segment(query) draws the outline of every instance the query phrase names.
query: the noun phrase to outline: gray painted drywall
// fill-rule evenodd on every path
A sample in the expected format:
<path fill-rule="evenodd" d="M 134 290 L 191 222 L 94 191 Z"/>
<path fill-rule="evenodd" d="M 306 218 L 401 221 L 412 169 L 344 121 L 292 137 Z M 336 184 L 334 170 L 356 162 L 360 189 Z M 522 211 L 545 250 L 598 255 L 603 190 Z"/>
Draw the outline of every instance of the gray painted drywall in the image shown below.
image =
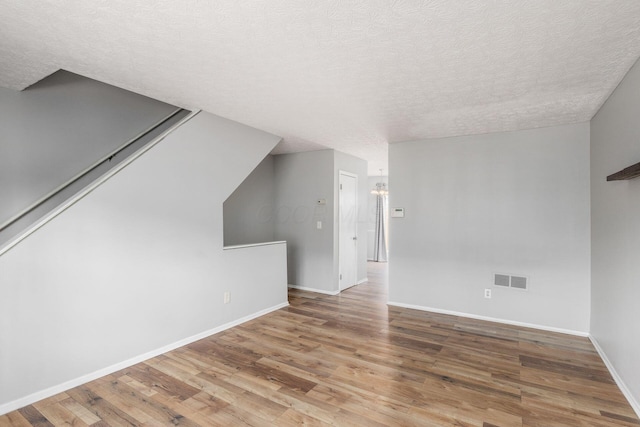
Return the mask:
<path fill-rule="evenodd" d="M 625 181 L 606 182 L 607 176 L 640 161 L 640 66 L 636 63 L 591 122 L 591 197 L 592 219 L 592 280 L 591 333 L 599 344 L 633 396 L 636 411 L 640 411 L 640 370 L 637 365 L 640 358 L 640 311 L 637 306 L 640 301 L 640 261 L 638 249 L 640 245 L 640 179 Z"/>
<path fill-rule="evenodd" d="M 367 260 L 373 260 L 374 254 L 374 247 L 376 223 L 376 212 L 377 196 L 372 194 L 369 192 L 375 188 L 377 183 L 383 183 L 387 184 L 387 190 L 388 188 L 388 176 L 368 176 L 368 193 L 367 197 L 368 201 L 366 222 L 367 221 Z M 388 211 L 387 213 L 387 224 L 388 222 Z M 387 227 L 387 237 L 389 231 Z"/>
<path fill-rule="evenodd" d="M 273 156 L 268 155 L 251 173 L 224 203 L 224 246 L 266 242 L 275 240 L 275 219 L 274 215 L 275 197 L 275 181 Z"/>
<path fill-rule="evenodd" d="M 390 218 L 390 268 L 389 301 L 585 333 L 589 330 L 590 302 L 590 207 L 589 184 L 589 123 L 570 125 L 523 131 L 403 143 L 390 145 L 390 209 L 404 206 L 406 218 Z M 525 291 L 492 287 L 494 272 L 528 276 L 530 289 Z M 484 299 L 484 288 L 493 288 L 493 299 Z"/>
<path fill-rule="evenodd" d="M 359 282 L 366 280 L 366 218 L 367 164 L 364 160 L 333 150 L 321 150 L 309 152 L 286 154 L 274 156 L 276 199 L 275 217 L 276 221 L 276 240 L 286 240 L 288 251 L 288 271 L 289 285 L 327 292 L 338 292 L 339 260 L 338 222 L 339 178 L 339 171 L 346 171 L 358 175 L 358 199 L 359 209 L 358 232 L 359 236 L 357 273 Z M 321 205 L 317 203 L 318 199 L 324 199 L 326 204 Z M 317 228 L 317 221 L 322 221 L 322 229 Z"/>
<path fill-rule="evenodd" d="M 342 171 L 357 175 L 358 181 L 358 192 L 357 197 L 358 209 L 357 238 L 358 236 L 357 247 L 357 279 L 359 283 L 367 280 L 367 217 L 368 195 L 369 191 L 367 177 L 368 165 L 365 160 L 338 151 L 334 151 L 334 219 L 334 259 L 335 279 L 337 284 L 339 279 L 339 182 L 339 172 Z"/>
<path fill-rule="evenodd" d="M 7 220 L 102 158 L 111 153 L 134 137 L 153 126 L 174 111 L 176 107 L 115 87 L 64 71 L 59 71 L 21 92 L 0 88 L 0 225 Z"/>
<path fill-rule="evenodd" d="M 223 202 L 278 142 L 280 138 L 206 113 L 200 113 L 92 192 L 0 257 L 0 411 L 34 393 L 65 383 L 283 303 L 287 300 L 284 245 L 223 251 Z M 230 290 L 232 302 L 223 305 L 223 293 Z"/>
<path fill-rule="evenodd" d="M 334 202 L 334 150 L 321 150 L 309 152 L 286 154 L 274 156 L 276 199 L 275 219 L 276 223 L 276 240 L 287 240 L 288 260 L 288 280 L 291 285 L 328 291 L 337 291 L 337 284 L 333 264 Z M 326 205 L 317 205 L 317 199 L 326 199 Z M 316 228 L 317 221 L 321 221 L 323 226 L 320 230 Z"/>

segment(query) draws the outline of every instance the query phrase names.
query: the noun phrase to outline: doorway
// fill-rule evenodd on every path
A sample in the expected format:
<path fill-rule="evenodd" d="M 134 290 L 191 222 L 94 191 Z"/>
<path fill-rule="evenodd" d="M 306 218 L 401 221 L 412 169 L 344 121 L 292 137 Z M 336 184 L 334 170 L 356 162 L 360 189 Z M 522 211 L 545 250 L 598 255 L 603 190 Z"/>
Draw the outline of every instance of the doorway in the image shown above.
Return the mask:
<path fill-rule="evenodd" d="M 357 207 L 357 196 L 358 180 L 357 175 L 342 171 L 339 174 L 339 278 L 339 290 L 341 291 L 357 284 L 357 254 L 358 250 L 357 223 L 358 216 Z"/>

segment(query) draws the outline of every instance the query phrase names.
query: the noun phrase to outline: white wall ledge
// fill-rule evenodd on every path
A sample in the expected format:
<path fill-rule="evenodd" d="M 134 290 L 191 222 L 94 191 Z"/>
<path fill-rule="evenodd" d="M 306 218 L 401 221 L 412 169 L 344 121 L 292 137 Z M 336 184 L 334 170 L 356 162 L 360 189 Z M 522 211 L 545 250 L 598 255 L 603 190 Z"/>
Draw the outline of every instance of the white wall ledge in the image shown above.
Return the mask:
<path fill-rule="evenodd" d="M 286 244 L 286 241 L 272 241 L 270 242 L 266 242 L 249 244 L 239 245 L 224 246 L 222 250 L 232 250 L 245 248 L 263 246 L 275 245 L 282 244 Z"/>

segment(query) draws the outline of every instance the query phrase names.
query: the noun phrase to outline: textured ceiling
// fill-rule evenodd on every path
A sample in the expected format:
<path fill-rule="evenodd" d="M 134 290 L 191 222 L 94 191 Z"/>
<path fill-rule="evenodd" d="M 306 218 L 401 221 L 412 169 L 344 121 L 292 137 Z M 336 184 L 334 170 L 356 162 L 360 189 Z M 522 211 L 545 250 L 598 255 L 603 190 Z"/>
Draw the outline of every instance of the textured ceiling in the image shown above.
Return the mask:
<path fill-rule="evenodd" d="M 285 137 L 276 152 L 297 151 L 331 147 L 369 160 L 371 174 L 387 167 L 387 144 L 391 142 L 541 127 L 589 120 L 640 55 L 640 3 L 636 0 L 427 1 L 417 0 L 242 0 L 153 0 L 0 0 L 0 85 L 18 90 L 61 68 L 184 107 L 202 109 Z"/>

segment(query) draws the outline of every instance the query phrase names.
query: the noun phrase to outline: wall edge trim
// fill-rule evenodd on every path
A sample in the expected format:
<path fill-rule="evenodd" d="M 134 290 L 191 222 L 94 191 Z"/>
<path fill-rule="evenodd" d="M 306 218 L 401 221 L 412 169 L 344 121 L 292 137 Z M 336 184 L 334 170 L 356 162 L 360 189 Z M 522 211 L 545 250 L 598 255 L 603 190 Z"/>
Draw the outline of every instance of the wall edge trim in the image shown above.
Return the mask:
<path fill-rule="evenodd" d="M 608 358 L 604 350 L 600 345 L 595 337 L 590 333 L 588 337 L 604 363 L 615 382 L 623 394 L 638 417 L 640 418 L 640 402 L 637 401 L 620 376 L 617 372 L 612 363 Z"/>
<path fill-rule="evenodd" d="M 140 355 L 128 359 L 79 377 L 28 395 L 0 405 L 0 416 L 60 393 L 131 366 L 186 345 L 226 330 L 285 307 L 289 306 L 289 301 L 261 310 L 241 318 L 191 336 Z"/>
<path fill-rule="evenodd" d="M 589 333 L 587 332 L 573 330 L 553 327 L 503 319 L 460 312 L 449 310 L 439 309 L 423 306 L 388 301 L 387 305 L 424 311 L 468 318 L 517 326 L 552 332 L 561 333 L 576 336 L 585 337 L 589 337 Z"/>

